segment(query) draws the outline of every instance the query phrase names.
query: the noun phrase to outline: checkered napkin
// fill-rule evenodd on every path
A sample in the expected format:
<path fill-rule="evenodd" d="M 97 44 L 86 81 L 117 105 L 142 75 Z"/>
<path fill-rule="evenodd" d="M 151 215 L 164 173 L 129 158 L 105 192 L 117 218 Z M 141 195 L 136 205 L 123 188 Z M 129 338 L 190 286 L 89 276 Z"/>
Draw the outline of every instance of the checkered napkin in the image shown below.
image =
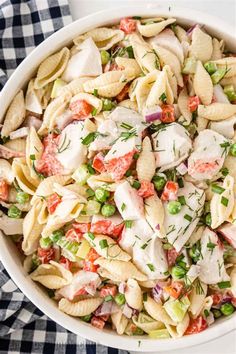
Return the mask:
<path fill-rule="evenodd" d="M 128 352 L 102 346 L 86 340 L 66 330 L 48 318 L 28 300 L 12 281 L 0 261 L 0 354 L 11 353 L 17 354 L 21 353 L 70 354 L 78 353 L 79 354 L 124 354 Z M 42 41 L 54 32 L 72 21 L 67 0 L 10 0 L 4 1 L 0 0 L 0 89 L 4 85 L 10 75 L 31 50 Z"/>

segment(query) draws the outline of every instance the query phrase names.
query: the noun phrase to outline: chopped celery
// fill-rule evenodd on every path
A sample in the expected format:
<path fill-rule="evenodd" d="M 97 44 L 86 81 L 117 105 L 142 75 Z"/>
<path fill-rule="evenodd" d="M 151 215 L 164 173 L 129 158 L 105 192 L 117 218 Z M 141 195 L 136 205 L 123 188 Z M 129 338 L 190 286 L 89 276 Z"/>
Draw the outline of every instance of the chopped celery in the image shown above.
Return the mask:
<path fill-rule="evenodd" d="M 210 62 L 206 62 L 204 65 L 205 68 L 207 72 L 211 75 L 217 71 L 217 67 L 215 63 L 208 61 Z"/>
<path fill-rule="evenodd" d="M 83 185 L 86 184 L 87 180 L 90 176 L 90 173 L 86 164 L 82 164 L 81 166 L 76 169 L 72 176 L 72 177 L 79 185 Z"/>
<path fill-rule="evenodd" d="M 149 332 L 149 334 L 148 334 L 150 338 L 155 339 L 165 339 L 170 338 L 170 335 L 167 329 L 157 329 L 159 330 L 154 330 Z"/>
<path fill-rule="evenodd" d="M 196 59 L 193 57 L 189 57 L 191 58 L 187 58 L 184 63 L 184 67 L 182 71 L 183 74 L 194 74 L 196 70 Z"/>
<path fill-rule="evenodd" d="M 55 243 L 62 248 L 62 252 L 65 257 L 72 261 L 76 261 L 78 256 L 77 257 L 77 253 L 79 248 L 79 243 L 75 241 L 70 241 L 65 238 L 67 237 L 62 237 Z"/>
<path fill-rule="evenodd" d="M 101 204 L 98 202 L 94 200 L 89 200 L 86 205 L 85 208 L 85 210 L 87 215 L 91 215 L 98 214 L 100 210 Z"/>
<path fill-rule="evenodd" d="M 63 80 L 59 78 L 55 80 L 53 86 L 51 93 L 51 98 L 56 98 L 59 94 L 59 89 L 66 85 L 67 83 Z"/>
<path fill-rule="evenodd" d="M 81 257 L 79 258 L 85 259 L 91 247 L 88 241 L 84 239 L 83 239 L 80 244 L 79 247 L 78 252 L 77 250 L 76 256 Z"/>
<path fill-rule="evenodd" d="M 227 68 L 218 68 L 217 71 L 216 71 L 211 75 L 212 83 L 215 85 L 219 83 L 223 78 L 227 72 Z"/>
<path fill-rule="evenodd" d="M 224 87 L 224 92 L 227 96 L 230 102 L 236 100 L 236 93 L 234 89 L 234 86 L 232 85 L 228 85 Z"/>
<path fill-rule="evenodd" d="M 171 300 L 171 299 L 164 303 L 164 307 L 166 311 L 172 319 L 173 321 L 177 322 L 181 322 L 183 319 L 190 305 L 190 301 L 188 300 L 187 295 L 180 300 Z"/>

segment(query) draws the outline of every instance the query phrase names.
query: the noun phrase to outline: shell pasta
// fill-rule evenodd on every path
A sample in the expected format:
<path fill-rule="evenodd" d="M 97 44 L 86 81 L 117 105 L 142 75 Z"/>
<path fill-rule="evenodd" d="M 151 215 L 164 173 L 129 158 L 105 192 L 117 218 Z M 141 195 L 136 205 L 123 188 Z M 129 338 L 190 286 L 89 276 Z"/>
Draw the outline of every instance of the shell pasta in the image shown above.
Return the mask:
<path fill-rule="evenodd" d="M 72 45 L 65 46 L 49 56 L 36 68 L 34 76 L 18 91 L 7 109 L 0 131 L 0 230 L 20 248 L 23 265 L 31 280 L 46 291 L 61 311 L 100 329 L 110 327 L 120 335 L 138 335 L 154 339 L 177 338 L 205 330 L 220 317 L 233 315 L 236 309 L 236 57 L 220 38 L 212 37 L 205 28 L 197 24 L 190 28 L 182 27 L 175 18 L 143 18 L 135 16 L 121 19 L 119 23 L 92 29 L 73 38 Z"/>

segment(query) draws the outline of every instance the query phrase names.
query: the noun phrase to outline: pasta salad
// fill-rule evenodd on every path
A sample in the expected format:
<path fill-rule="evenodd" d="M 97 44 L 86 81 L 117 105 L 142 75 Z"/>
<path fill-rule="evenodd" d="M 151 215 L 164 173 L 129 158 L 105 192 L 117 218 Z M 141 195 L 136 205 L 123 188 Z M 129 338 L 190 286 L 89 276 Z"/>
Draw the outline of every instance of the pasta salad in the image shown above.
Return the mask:
<path fill-rule="evenodd" d="M 120 335 L 147 335 L 153 339 L 175 338 L 203 331 L 220 317 L 232 315 L 236 307 L 236 134 L 236 55 L 225 49 L 223 40 L 211 37 L 200 24 L 188 29 L 181 27 L 174 18 L 143 18 L 135 16 L 121 19 L 119 24 L 109 27 L 96 28 L 74 39 L 72 48 L 65 47 L 44 60 L 24 91 L 20 90 L 11 102 L 1 128 L 0 161 L 0 228 L 6 236 L 12 238 L 22 256 L 25 268 L 32 280 L 41 284 L 63 312 L 101 329 L 109 325 Z"/>

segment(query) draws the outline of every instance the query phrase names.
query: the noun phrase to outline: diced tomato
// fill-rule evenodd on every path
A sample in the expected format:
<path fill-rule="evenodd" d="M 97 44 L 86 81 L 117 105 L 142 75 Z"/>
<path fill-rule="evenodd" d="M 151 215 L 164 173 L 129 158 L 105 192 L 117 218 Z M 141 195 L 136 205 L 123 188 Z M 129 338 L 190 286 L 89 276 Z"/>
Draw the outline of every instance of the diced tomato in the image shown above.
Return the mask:
<path fill-rule="evenodd" d="M 174 247 L 172 248 L 168 250 L 167 249 L 167 254 L 168 266 L 172 266 L 174 265 L 179 254 Z"/>
<path fill-rule="evenodd" d="M 103 157 L 102 153 L 98 153 L 94 158 L 92 163 L 92 167 L 97 171 L 101 173 L 105 172 L 106 170 L 104 163 L 104 155 Z"/>
<path fill-rule="evenodd" d="M 64 266 L 67 270 L 71 270 L 72 266 L 72 262 L 67 258 L 63 256 L 61 256 L 59 260 L 59 263 Z"/>
<path fill-rule="evenodd" d="M 162 105 L 162 112 L 161 121 L 164 123 L 171 123 L 175 121 L 174 108 L 174 106 L 172 105 Z"/>
<path fill-rule="evenodd" d="M 94 263 L 90 261 L 86 260 L 84 260 L 83 270 L 90 272 L 94 272 L 97 273 L 97 270 L 99 266 L 98 265 L 94 265 Z"/>
<path fill-rule="evenodd" d="M 101 256 L 96 252 L 96 250 L 92 248 L 91 248 L 88 253 L 86 257 L 86 259 L 92 262 L 93 262 L 98 258 Z"/>
<path fill-rule="evenodd" d="M 79 241 L 80 241 L 83 236 L 83 234 L 79 231 L 75 230 L 77 229 L 72 228 L 67 231 L 65 237 L 66 235 L 66 239 L 70 240 L 68 241 L 74 241 L 72 240 Z"/>
<path fill-rule="evenodd" d="M 101 329 L 103 329 L 105 325 L 105 321 L 103 320 L 99 317 L 93 316 L 91 320 L 91 324 L 95 327 Z"/>
<path fill-rule="evenodd" d="M 117 102 L 120 102 L 126 99 L 127 97 L 128 99 L 128 94 L 130 86 L 129 82 L 128 84 L 126 84 L 122 90 L 116 97 Z"/>
<path fill-rule="evenodd" d="M 223 294 L 219 293 L 216 293 L 211 295 L 213 301 L 213 305 L 217 305 L 221 303 L 223 298 Z"/>
<path fill-rule="evenodd" d="M 55 259 L 55 252 L 54 248 L 44 249 L 39 247 L 38 250 L 38 256 L 40 259 L 43 265 L 44 264 L 49 263 L 50 261 Z"/>
<path fill-rule="evenodd" d="M 164 287 L 164 291 L 168 293 L 171 296 L 176 299 L 180 296 L 181 293 L 183 288 L 183 284 L 180 282 L 176 281 L 172 281 L 171 285 L 169 286 Z"/>
<path fill-rule="evenodd" d="M 177 183 L 172 181 L 167 181 L 167 182 L 165 186 L 161 196 L 161 200 L 165 201 L 172 200 L 176 200 L 177 198 L 178 189 L 179 187 Z"/>
<path fill-rule="evenodd" d="M 201 332 L 207 328 L 207 323 L 203 316 L 199 316 L 195 319 L 192 319 L 191 318 L 190 323 L 184 334 L 186 335 L 195 334 Z"/>
<path fill-rule="evenodd" d="M 90 223 L 79 223 L 75 222 L 74 224 L 73 222 L 73 228 L 78 232 L 82 233 L 82 234 L 86 233 L 90 231 L 91 225 Z"/>
<path fill-rule="evenodd" d="M 8 200 L 9 190 L 9 186 L 6 181 L 2 178 L 0 178 L 0 200 L 8 201 L 6 200 Z"/>
<path fill-rule="evenodd" d="M 123 229 L 124 225 L 123 223 L 116 225 L 110 220 L 100 220 L 93 223 L 91 225 L 91 232 L 98 234 L 103 234 L 115 237 L 119 237 Z"/>
<path fill-rule="evenodd" d="M 60 203 L 61 201 L 61 197 L 56 193 L 52 194 L 51 196 L 47 197 L 46 202 L 47 202 L 47 206 L 49 214 L 53 214 L 55 211 L 57 207 Z"/>
<path fill-rule="evenodd" d="M 129 17 L 125 17 L 127 18 L 123 18 L 120 20 L 120 24 L 119 29 L 123 31 L 124 32 L 126 33 L 124 34 L 129 34 L 136 31 L 136 27 L 137 23 L 136 20 L 133 19 Z"/>
<path fill-rule="evenodd" d="M 138 191 L 138 195 L 142 197 L 143 198 L 147 198 L 154 195 L 155 193 L 155 191 L 153 183 L 152 183 L 148 181 L 142 181 L 141 184 L 141 186 Z"/>
<path fill-rule="evenodd" d="M 117 286 L 115 285 L 105 285 L 105 286 L 101 288 L 100 292 L 100 296 L 103 297 L 105 297 L 111 295 L 113 298 L 117 293 Z"/>
<path fill-rule="evenodd" d="M 136 150 L 134 150 L 118 158 L 114 158 L 107 162 L 105 162 L 105 167 L 107 172 L 110 173 L 111 173 L 112 177 L 115 181 L 122 179 L 126 172 L 129 168 L 133 160 L 133 155 L 135 154 Z"/>
<path fill-rule="evenodd" d="M 70 103 L 69 107 L 71 111 L 75 114 L 76 119 L 78 119 L 78 120 L 87 118 L 91 113 L 93 109 L 93 106 L 88 103 L 87 101 L 83 100 L 76 100 L 71 103 Z"/>
<path fill-rule="evenodd" d="M 199 103 L 200 105 L 200 100 L 198 96 L 191 96 L 190 98 L 189 96 L 188 107 L 188 108 L 191 113 L 197 110 Z"/>

